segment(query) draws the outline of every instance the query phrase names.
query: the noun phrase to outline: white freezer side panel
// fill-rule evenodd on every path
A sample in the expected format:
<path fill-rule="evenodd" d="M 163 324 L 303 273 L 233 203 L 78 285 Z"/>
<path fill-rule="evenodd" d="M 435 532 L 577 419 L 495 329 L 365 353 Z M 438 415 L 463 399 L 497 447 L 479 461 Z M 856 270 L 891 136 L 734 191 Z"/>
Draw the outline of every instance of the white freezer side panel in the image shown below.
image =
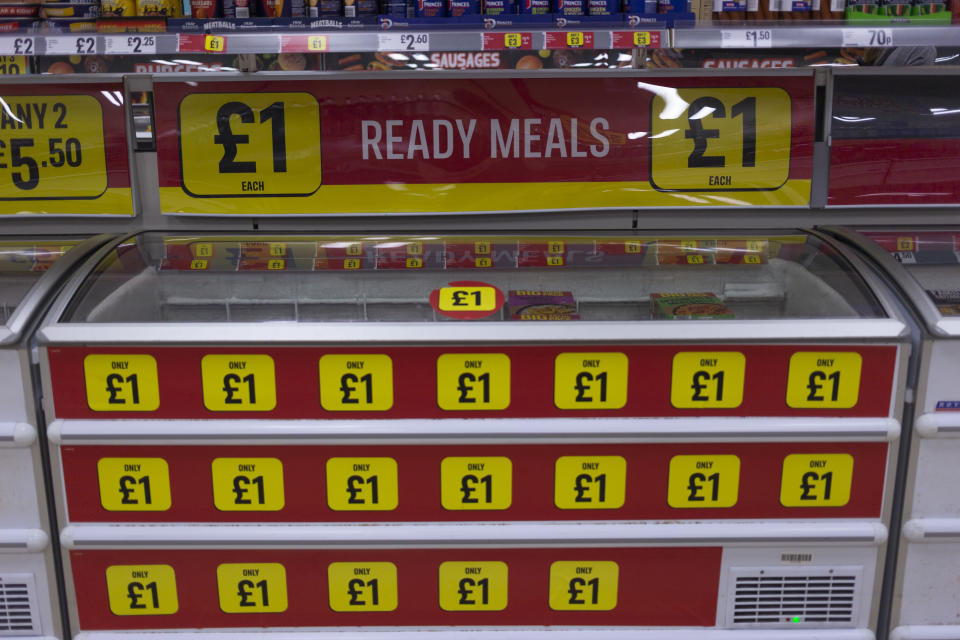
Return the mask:
<path fill-rule="evenodd" d="M 960 439 L 948 438 L 918 438 L 915 443 L 918 448 L 915 471 L 916 477 L 912 499 L 912 507 L 906 519 L 913 519 L 929 517 L 960 517 L 960 443 Z"/>
<path fill-rule="evenodd" d="M 0 422 L 28 422 L 28 417 L 26 411 L 26 394 L 30 384 L 29 380 L 24 380 L 25 373 L 21 365 L 21 355 L 19 350 L 6 348 L 0 350 L 0 378 L 3 382 L 0 386 Z"/>
<path fill-rule="evenodd" d="M 906 550 L 906 558 L 903 582 L 903 597 L 899 620 L 899 625 L 960 624 L 960 542 L 936 543 L 913 543 L 903 539 L 902 543 Z"/>
<path fill-rule="evenodd" d="M 927 366 L 926 390 L 923 400 L 923 412 L 932 412 L 936 410 L 937 403 L 941 401 L 960 401 L 960 385 L 958 381 L 960 377 L 960 341 L 937 340 L 933 344 L 930 361 Z"/>
<path fill-rule="evenodd" d="M 34 456 L 31 448 L 0 448 L 0 529 L 16 528 L 31 529 L 42 528 L 38 500 L 38 489 L 35 484 Z"/>
<path fill-rule="evenodd" d="M 47 562 L 51 560 L 49 553 L 39 552 L 35 553 L 0 553 L 0 574 L 32 574 L 34 585 L 35 610 L 40 623 L 38 633 L 44 636 L 55 636 L 58 632 L 59 623 L 55 628 L 53 621 L 54 610 L 51 606 L 50 594 L 56 593 L 56 588 L 48 580 Z M 32 634 L 31 640 L 44 640 Z M 0 636 L 5 640 L 9 640 L 9 636 Z M 58 610 L 55 615 L 60 615 Z"/>

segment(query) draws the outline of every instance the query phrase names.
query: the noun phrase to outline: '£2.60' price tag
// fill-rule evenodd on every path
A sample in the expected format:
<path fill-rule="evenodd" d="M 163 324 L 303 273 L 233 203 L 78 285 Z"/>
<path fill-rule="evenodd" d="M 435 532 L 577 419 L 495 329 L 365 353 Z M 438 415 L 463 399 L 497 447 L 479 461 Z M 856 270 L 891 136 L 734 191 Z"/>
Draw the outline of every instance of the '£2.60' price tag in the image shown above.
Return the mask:
<path fill-rule="evenodd" d="M 430 51 L 430 34 L 426 33 L 380 33 L 378 36 L 378 50 L 398 52 L 405 51 Z"/>

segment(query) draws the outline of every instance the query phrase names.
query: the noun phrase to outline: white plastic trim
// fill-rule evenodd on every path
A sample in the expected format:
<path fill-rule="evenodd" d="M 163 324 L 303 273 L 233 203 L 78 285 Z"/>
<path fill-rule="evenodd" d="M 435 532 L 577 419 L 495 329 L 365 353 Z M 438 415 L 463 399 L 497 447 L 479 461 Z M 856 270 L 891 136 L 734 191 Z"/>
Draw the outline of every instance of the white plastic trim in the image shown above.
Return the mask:
<path fill-rule="evenodd" d="M 203 524 L 143 525 L 71 524 L 61 532 L 61 543 L 69 549 L 159 548 L 282 548 L 286 547 L 379 548 L 437 548 L 597 546 L 619 547 L 645 545 L 672 546 L 715 545 L 745 545 L 797 543 L 810 544 L 822 542 L 879 545 L 887 540 L 887 527 L 877 522 L 826 521 L 712 522 L 628 522 L 606 523 L 528 522 L 391 524 L 374 526 L 368 524 L 208 525 Z"/>
<path fill-rule="evenodd" d="M 906 539 L 914 543 L 949 542 L 956 543 L 960 542 L 960 518 L 920 518 L 910 520 L 903 525 L 903 534 Z"/>
<path fill-rule="evenodd" d="M 145 640 L 233 640 L 253 633 L 258 640 L 365 640 L 371 638 L 387 638 L 391 640 L 416 640 L 426 638 L 430 640 L 696 640 L 875 640 L 874 634 L 867 629 L 825 630 L 820 629 L 792 630 L 775 629 L 765 630 L 730 630 L 706 628 L 668 629 L 646 628 L 553 627 L 547 628 L 540 627 L 500 628 L 450 627 L 394 628 L 384 627 L 363 630 L 348 628 L 324 631 L 273 631 L 261 629 L 240 629 L 228 631 L 140 632 L 121 631 L 113 632 L 86 632 L 75 635 L 73 640 L 124 640 L 138 638 Z"/>
<path fill-rule="evenodd" d="M 891 633 L 890 640 L 960 640 L 960 625 L 910 625 L 896 627 Z"/>
<path fill-rule="evenodd" d="M 363 442 L 375 438 L 378 443 L 436 439 L 463 442 L 507 438 L 515 442 L 525 438 L 547 439 L 554 438 L 564 442 L 583 442 L 639 440 L 679 440 L 790 439 L 894 441 L 899 437 L 901 428 L 897 420 L 889 418 L 620 418 L 373 420 L 296 420 L 284 421 L 248 420 L 56 420 L 47 428 L 50 442 L 63 445 L 134 443 L 138 444 L 184 442 L 195 444 L 219 444 L 225 441 L 275 442 L 289 444 L 298 442 L 349 441 Z"/>
<path fill-rule="evenodd" d="M 37 430 L 33 425 L 26 423 L 20 423 L 0 422 L 0 447 L 29 447 L 35 443 L 37 439 Z"/>
<path fill-rule="evenodd" d="M 960 412 L 936 412 L 934 413 L 924 413 L 918 418 L 915 424 L 915 428 L 918 434 L 922 437 L 960 437 Z"/>
<path fill-rule="evenodd" d="M 0 553 L 11 552 L 39 552 L 45 550 L 49 543 L 49 537 L 45 531 L 38 529 L 0 529 Z"/>

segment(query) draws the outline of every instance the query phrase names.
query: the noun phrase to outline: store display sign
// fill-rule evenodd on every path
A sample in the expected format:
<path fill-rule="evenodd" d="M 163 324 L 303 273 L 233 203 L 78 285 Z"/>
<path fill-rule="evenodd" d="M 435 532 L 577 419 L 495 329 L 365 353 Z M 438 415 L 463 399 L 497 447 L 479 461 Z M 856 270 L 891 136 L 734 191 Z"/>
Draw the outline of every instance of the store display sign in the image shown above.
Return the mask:
<path fill-rule="evenodd" d="M 567 78 L 431 78 L 412 83 L 395 78 L 292 81 L 162 82 L 156 93 L 157 139 L 161 203 L 164 214 L 291 215 L 451 212 L 718 206 L 805 206 L 809 204 L 814 127 L 813 75 L 805 73 L 776 76 L 579 76 Z"/>
<path fill-rule="evenodd" d="M 54 85 L 3 84 L 0 88 L 0 98 L 3 108 L 0 112 L 0 215 L 48 214 L 61 215 L 133 215 L 132 199 L 123 87 L 121 83 L 58 83 Z"/>

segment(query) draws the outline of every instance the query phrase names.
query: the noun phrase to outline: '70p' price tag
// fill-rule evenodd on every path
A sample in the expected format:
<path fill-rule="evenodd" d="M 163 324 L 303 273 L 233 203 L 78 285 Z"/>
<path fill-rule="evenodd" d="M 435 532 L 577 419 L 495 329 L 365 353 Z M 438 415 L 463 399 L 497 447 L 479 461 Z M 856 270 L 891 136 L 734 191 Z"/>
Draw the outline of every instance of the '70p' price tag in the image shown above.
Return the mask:
<path fill-rule="evenodd" d="M 721 48 L 773 48 L 773 32 L 769 29 L 737 29 L 733 30 L 721 30 Z"/>
<path fill-rule="evenodd" d="M 890 47 L 894 46 L 893 30 L 888 28 L 854 28 L 854 29 L 842 29 L 842 42 L 843 46 L 864 47 Z"/>
<path fill-rule="evenodd" d="M 157 50 L 156 36 L 152 35 L 120 35 L 118 36 L 103 36 L 106 54 L 155 54 Z"/>
<path fill-rule="evenodd" d="M 378 36 L 378 51 L 430 51 L 430 34 L 426 33 L 380 33 Z"/>
<path fill-rule="evenodd" d="M 5 38 L 0 38 L 0 55 L 33 55 L 36 53 L 34 37 L 7 37 Z"/>

